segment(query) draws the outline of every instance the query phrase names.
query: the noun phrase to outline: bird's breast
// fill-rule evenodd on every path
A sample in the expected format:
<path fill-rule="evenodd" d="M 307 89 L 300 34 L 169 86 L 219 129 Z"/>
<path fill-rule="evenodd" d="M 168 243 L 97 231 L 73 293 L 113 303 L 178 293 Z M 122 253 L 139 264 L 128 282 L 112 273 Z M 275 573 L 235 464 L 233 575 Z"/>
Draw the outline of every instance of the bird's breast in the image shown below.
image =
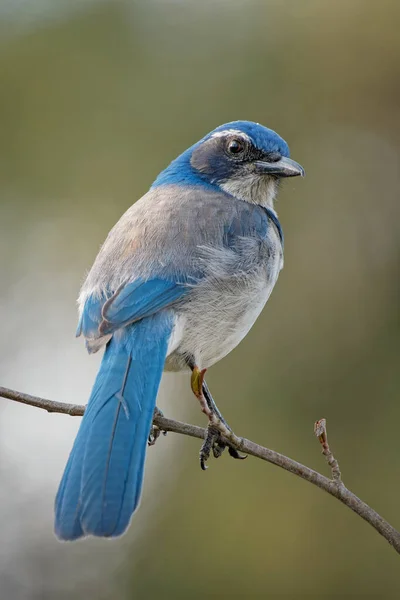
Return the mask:
<path fill-rule="evenodd" d="M 268 254 L 265 248 L 260 248 L 258 258 L 253 260 L 253 268 L 249 271 L 240 271 L 225 277 L 215 268 L 212 275 L 196 285 L 176 312 L 174 331 L 170 341 L 169 355 L 166 365 L 166 369 L 179 370 L 186 367 L 187 357 L 193 357 L 199 368 L 207 368 L 221 359 L 237 346 L 250 330 L 266 303 L 276 282 L 282 263 L 282 250 L 279 242 L 274 252 L 270 244 Z"/>

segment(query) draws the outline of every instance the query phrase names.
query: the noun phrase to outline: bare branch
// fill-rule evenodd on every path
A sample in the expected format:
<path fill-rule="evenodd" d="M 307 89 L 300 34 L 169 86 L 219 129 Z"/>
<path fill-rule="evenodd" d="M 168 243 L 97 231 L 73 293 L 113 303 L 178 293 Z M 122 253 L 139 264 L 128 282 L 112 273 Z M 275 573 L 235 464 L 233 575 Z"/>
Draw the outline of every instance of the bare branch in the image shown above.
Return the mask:
<path fill-rule="evenodd" d="M 0 397 L 8 399 L 31 406 L 43 409 L 50 413 L 58 413 L 67 414 L 71 416 L 83 416 L 85 410 L 85 406 L 62 403 L 49 400 L 12 390 L 4 387 L 0 387 Z"/>
<path fill-rule="evenodd" d="M 400 533 L 370 507 L 350 491 L 342 482 L 338 463 L 333 456 L 328 444 L 326 430 L 326 421 L 322 419 L 315 424 L 315 432 L 322 446 L 322 450 L 332 471 L 332 480 L 288 457 L 243 438 L 238 437 L 217 422 L 212 424 L 219 428 L 227 444 L 239 451 L 263 460 L 282 468 L 313 484 L 338 499 L 371 525 L 390 543 L 400 555 Z M 66 414 L 72 416 L 82 416 L 85 410 L 85 406 L 56 402 L 15 391 L 4 387 L 0 387 L 0 397 L 8 399 L 45 410 L 49 412 Z M 167 418 L 158 414 L 154 419 L 153 424 L 162 431 L 178 433 L 192 437 L 204 439 L 206 435 L 206 429 Z"/>

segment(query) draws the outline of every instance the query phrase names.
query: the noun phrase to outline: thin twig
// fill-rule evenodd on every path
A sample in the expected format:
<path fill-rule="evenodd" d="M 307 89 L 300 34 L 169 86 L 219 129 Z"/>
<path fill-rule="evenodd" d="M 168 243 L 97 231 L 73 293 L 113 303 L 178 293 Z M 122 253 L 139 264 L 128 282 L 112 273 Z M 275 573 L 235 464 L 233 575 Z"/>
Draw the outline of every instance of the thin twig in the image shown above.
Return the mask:
<path fill-rule="evenodd" d="M 231 432 L 221 431 L 222 435 L 226 433 L 225 441 L 240 452 L 259 458 L 284 469 L 298 476 L 325 491 L 339 500 L 375 528 L 392 546 L 400 555 L 400 533 L 369 506 L 351 492 L 341 481 L 339 468 L 329 449 L 326 436 L 326 422 L 316 430 L 318 437 L 325 435 L 327 448 L 325 453 L 323 444 L 323 451 L 332 469 L 332 480 L 288 457 L 243 438 L 238 437 Z M 48 412 L 67 414 L 73 416 L 82 416 L 85 410 L 85 406 L 56 402 L 15 391 L 4 387 L 0 387 L 0 397 L 1 397 L 46 410 Z M 206 437 L 206 429 L 156 415 L 153 422 L 160 430 L 177 433 L 201 439 Z M 330 462 L 332 457 L 334 463 Z"/>
<path fill-rule="evenodd" d="M 322 452 L 325 457 L 327 462 L 331 469 L 332 479 L 339 484 L 343 483 L 342 482 L 341 477 L 341 473 L 338 462 L 333 455 L 328 442 L 326 426 L 326 419 L 323 418 L 315 422 L 314 428 L 314 432 L 321 444 Z"/>

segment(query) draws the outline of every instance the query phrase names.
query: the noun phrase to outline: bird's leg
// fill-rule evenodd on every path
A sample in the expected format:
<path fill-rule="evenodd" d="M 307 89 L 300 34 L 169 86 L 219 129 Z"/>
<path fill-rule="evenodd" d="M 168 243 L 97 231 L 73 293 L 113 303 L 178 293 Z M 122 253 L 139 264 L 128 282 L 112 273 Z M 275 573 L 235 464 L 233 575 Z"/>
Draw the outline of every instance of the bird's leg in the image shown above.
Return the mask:
<path fill-rule="evenodd" d="M 149 447 L 154 445 L 161 434 L 162 433 L 166 436 L 167 432 L 160 429 L 156 425 L 152 424 L 149 435 L 148 439 L 148 443 Z M 154 410 L 154 413 L 153 418 L 159 416 L 163 417 L 164 416 L 162 411 L 156 406 Z"/>
<path fill-rule="evenodd" d="M 207 404 L 209 408 L 230 431 L 231 429 L 223 417 L 216 404 L 213 398 L 206 382 L 203 377 L 202 390 L 203 394 L 206 400 Z"/>
<path fill-rule="evenodd" d="M 207 398 L 203 392 L 204 378 L 206 369 L 201 370 L 196 366 L 192 366 L 191 384 L 191 388 L 194 394 L 198 400 L 200 404 L 202 412 L 210 419 L 212 415 L 213 411 L 213 406 L 208 403 Z"/>
<path fill-rule="evenodd" d="M 205 380 L 203 378 L 203 393 L 206 398 L 208 406 L 211 408 L 215 416 L 219 419 L 220 425 L 223 425 L 224 429 L 232 433 L 232 429 L 231 428 L 226 421 L 219 410 L 213 398 Z M 228 451 L 231 456 L 236 459 L 244 459 L 245 457 L 240 454 L 236 449 L 228 445 Z M 217 459 L 222 453 L 226 446 L 221 440 L 219 446 L 223 448 L 218 456 L 217 456 L 214 448 L 214 455 Z"/>
<path fill-rule="evenodd" d="M 190 365 L 192 369 L 191 384 L 192 390 L 199 401 L 202 410 L 207 416 L 209 420 L 206 437 L 200 451 L 200 465 L 203 470 L 207 468 L 205 464 L 209 457 L 212 450 L 214 458 L 218 458 L 223 452 L 228 445 L 229 454 L 234 458 L 239 459 L 245 458 L 234 448 L 221 439 L 225 431 L 228 435 L 233 432 L 223 417 L 216 404 L 204 379 L 206 369 L 201 370 L 195 365 Z"/>

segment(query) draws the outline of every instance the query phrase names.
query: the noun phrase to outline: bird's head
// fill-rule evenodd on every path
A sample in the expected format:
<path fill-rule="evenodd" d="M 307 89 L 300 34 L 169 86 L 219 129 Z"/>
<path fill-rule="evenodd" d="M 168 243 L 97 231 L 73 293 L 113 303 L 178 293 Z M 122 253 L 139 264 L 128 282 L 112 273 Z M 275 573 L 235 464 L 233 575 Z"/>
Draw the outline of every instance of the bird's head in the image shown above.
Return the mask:
<path fill-rule="evenodd" d="M 246 121 L 235 121 L 218 127 L 182 154 L 161 173 L 155 182 L 154 186 L 165 184 L 190 185 L 209 185 L 217 187 L 239 199 L 265 206 L 272 206 L 281 179 L 287 177 L 304 176 L 304 169 L 296 162 L 289 158 L 289 149 L 287 144 L 277 133 L 257 123 Z"/>

